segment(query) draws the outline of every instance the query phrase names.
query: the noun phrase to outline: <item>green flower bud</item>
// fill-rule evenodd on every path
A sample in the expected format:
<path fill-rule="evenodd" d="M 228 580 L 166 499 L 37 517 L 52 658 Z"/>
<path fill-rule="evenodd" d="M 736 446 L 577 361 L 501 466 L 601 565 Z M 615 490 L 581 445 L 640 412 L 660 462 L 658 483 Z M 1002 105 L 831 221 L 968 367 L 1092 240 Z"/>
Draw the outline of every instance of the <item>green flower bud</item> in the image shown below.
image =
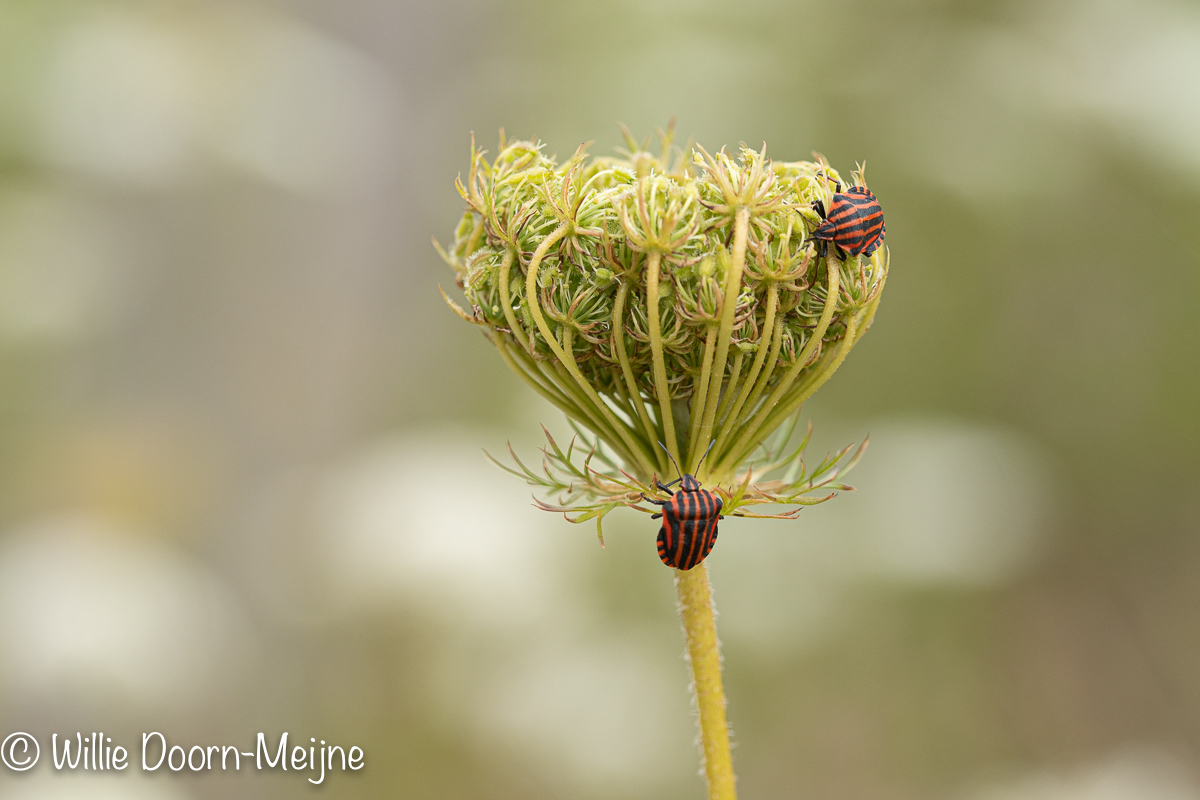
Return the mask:
<path fill-rule="evenodd" d="M 764 152 L 742 148 L 736 160 L 723 150 L 711 155 L 698 145 L 687 159 L 663 133 L 661 153 L 632 145 L 623 158 L 587 158 L 583 146 L 563 165 L 543 155 L 541 142 L 503 142 L 491 164 L 473 146 L 470 173 L 457 185 L 468 206 L 444 257 L 455 270 L 472 315 L 451 303 L 461 317 L 479 325 L 517 375 L 564 412 L 620 472 L 602 473 L 549 461 L 574 476 L 543 477 L 574 498 L 555 509 L 584 511 L 583 518 L 598 518 L 618 505 L 635 506 L 654 475 L 672 474 L 668 451 L 688 473 L 702 469 L 708 483 L 731 481 L 741 489 L 723 491 L 734 508 L 759 503 L 805 503 L 800 496 L 817 488 L 836 488 L 837 467 L 782 481 L 751 483 L 768 469 L 788 465 L 779 459 L 786 437 L 756 457 L 767 438 L 782 426 L 789 437 L 800 407 L 838 367 L 870 325 L 888 272 L 888 250 L 840 260 L 834 247 L 821 256 L 810 235 L 822 221 L 813 203 L 830 207 L 840 175 L 823 160 L 773 163 Z"/>

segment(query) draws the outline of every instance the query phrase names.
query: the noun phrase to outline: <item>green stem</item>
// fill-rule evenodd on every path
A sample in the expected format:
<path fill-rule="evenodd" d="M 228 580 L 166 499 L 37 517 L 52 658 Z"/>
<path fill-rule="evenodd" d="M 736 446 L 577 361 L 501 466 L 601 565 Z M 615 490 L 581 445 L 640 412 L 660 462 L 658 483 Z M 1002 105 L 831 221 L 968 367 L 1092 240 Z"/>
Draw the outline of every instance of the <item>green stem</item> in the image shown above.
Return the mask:
<path fill-rule="evenodd" d="M 784 378 L 764 403 L 751 423 L 742 427 L 740 436 L 724 455 L 719 469 L 729 473 L 739 462 L 735 455 L 743 451 L 750 440 L 756 437 L 770 413 L 808 363 L 816 349 L 820 344 L 831 321 L 836 307 L 840 284 L 839 263 L 830 255 L 827 259 L 827 296 L 822 315 L 816 328 Z"/>
<path fill-rule="evenodd" d="M 730 370 L 729 387 L 738 385 L 744 360 L 744 355 L 740 347 L 735 353 Z M 729 416 L 731 406 L 735 398 L 733 393 L 728 387 L 718 406 L 717 419 L 718 424 L 723 423 Z"/>
<path fill-rule="evenodd" d="M 596 406 L 587 395 L 582 392 L 567 364 L 554 360 L 552 367 L 561 388 L 573 398 L 591 424 L 592 429 L 599 431 L 601 436 L 630 463 L 634 463 L 629 449 L 617 436 L 617 428 L 609 417 L 602 416 Z M 569 327 L 564 326 L 564 339 L 566 344 L 562 351 L 571 356 L 571 364 L 575 364 L 571 350 L 573 333 Z"/>
<path fill-rule="evenodd" d="M 699 434 L 697 451 L 690 454 L 689 471 L 694 471 L 703 455 L 700 451 L 711 438 L 712 430 L 722 383 L 724 379 L 736 308 L 739 296 L 747 246 L 750 217 L 750 209 L 744 207 L 738 210 L 735 219 L 731 265 L 726 277 L 723 300 L 722 316 L 717 343 L 717 352 L 704 417 Z"/>
<path fill-rule="evenodd" d="M 624 311 L 630 287 L 629 283 L 623 280 L 618 290 L 614 305 L 612 329 L 614 347 L 630 399 L 650 441 L 652 451 L 655 455 L 655 462 L 665 475 L 670 471 L 661 449 L 653 446 L 658 437 L 634 377 L 625 346 L 624 333 Z"/>
<path fill-rule="evenodd" d="M 771 348 L 765 368 L 759 377 L 746 403 L 739 412 L 739 417 L 728 420 L 723 427 L 720 448 L 724 458 L 726 454 L 726 444 L 728 437 L 733 435 L 735 431 L 740 430 L 750 416 L 758 406 L 759 401 L 768 386 L 779 363 L 779 354 L 782 348 L 782 340 L 784 327 L 781 320 L 777 320 L 773 334 Z"/>
<path fill-rule="evenodd" d="M 725 422 L 721 427 L 717 439 L 716 449 L 720 454 L 724 443 L 737 420 L 742 408 L 754 389 L 763 365 L 767 360 L 768 353 L 775 349 L 776 338 L 775 331 L 775 319 L 778 302 L 778 286 L 773 282 L 768 291 L 767 304 L 763 330 L 760 336 L 758 350 L 750 372 L 743 384 Z M 777 326 L 782 331 L 782 322 Z M 769 379 L 770 370 L 764 379 Z"/>
<path fill-rule="evenodd" d="M 876 291 L 875 297 L 863 312 L 852 317 L 841 345 L 830 363 L 802 382 L 780 405 L 767 419 L 764 425 L 764 430 L 771 430 L 789 415 L 794 414 L 839 367 L 849 351 L 869 328 L 873 321 L 887 277 L 885 272 Z"/>
<path fill-rule="evenodd" d="M 569 417 L 578 421 L 598 436 L 607 436 L 605 426 L 597 423 L 594 416 L 578 405 L 562 388 L 557 382 L 547 376 L 534 365 L 525 361 L 530 357 L 521 348 L 511 349 L 502 341 L 497 341 L 497 348 L 502 358 L 512 371 L 541 396 Z"/>
<path fill-rule="evenodd" d="M 639 445 L 643 451 L 652 453 L 656 448 L 652 440 L 645 436 L 643 432 L 636 427 L 638 416 L 622 382 L 618 380 L 614 382 L 613 392 L 610 396 L 611 403 L 629 422 L 629 426 Z"/>
<path fill-rule="evenodd" d="M 659 312 L 659 278 L 661 262 L 661 252 L 653 251 L 648 254 L 646 265 L 646 302 L 650 341 L 653 360 L 653 375 L 660 408 L 660 418 L 663 424 L 665 444 L 671 454 L 678 462 L 680 458 L 664 361 Z"/>
<path fill-rule="evenodd" d="M 688 450 L 689 456 L 696 451 L 698 434 L 700 429 L 701 412 L 705 405 L 714 352 L 715 340 L 718 331 L 715 326 L 709 325 L 705 339 L 705 344 L 699 381 L 695 384 L 698 393 L 693 399 L 689 427 Z"/>
<path fill-rule="evenodd" d="M 499 278 L 499 286 L 502 306 L 513 337 L 524 345 L 529 352 L 533 352 L 532 342 L 517 319 L 510 298 L 510 270 L 515 258 L 515 250 L 511 247 L 507 247 L 502 260 Z"/>
<path fill-rule="evenodd" d="M 721 664 L 709 578 L 705 564 L 701 563 L 689 571 L 675 570 L 675 579 L 681 616 L 687 642 L 688 659 L 691 666 L 695 696 L 699 719 L 703 764 L 710 800 L 737 800 L 721 671 Z"/>
<path fill-rule="evenodd" d="M 866 314 L 854 314 L 846 324 L 846 334 L 838 345 L 838 349 L 828 361 L 798 385 L 767 417 L 767 421 L 763 423 L 763 430 L 767 431 L 786 419 L 805 403 L 837 371 L 854 345 L 858 344 L 859 321 Z"/>
<path fill-rule="evenodd" d="M 612 430 L 603 418 L 598 415 L 592 404 L 580 391 L 575 381 L 559 362 L 537 361 L 519 348 L 510 351 L 509 356 L 521 361 L 528 373 L 562 399 L 559 403 L 548 397 L 557 407 L 574 409 L 567 415 L 577 419 L 594 432 L 610 441 L 613 435 Z"/>
<path fill-rule="evenodd" d="M 582 413 L 575 403 L 555 384 L 543 382 L 536 369 L 527 364 L 519 363 L 514 353 L 510 352 L 508 344 L 497 336 L 496 346 L 502 358 L 513 372 L 545 399 L 568 414 Z"/>
<path fill-rule="evenodd" d="M 567 235 L 572 224 L 565 220 L 539 244 L 530 261 L 526 278 L 526 299 L 531 314 L 544 340 L 577 383 L 595 408 L 626 446 L 631 456 L 640 452 L 627 428 L 620 424 L 611 410 L 581 373 L 573 358 L 566 353 L 550 330 L 542 312 L 537 292 L 540 265 L 550 247 Z M 646 461 L 636 462 L 643 467 L 648 466 Z M 609 443 L 615 445 L 618 439 L 612 439 Z"/>
<path fill-rule="evenodd" d="M 603 418 L 595 421 L 601 425 L 604 432 L 603 437 L 609 442 L 611 447 L 628 463 L 639 463 L 636 457 L 638 453 L 638 447 L 627 449 L 628 441 L 623 442 L 621 438 L 617 438 L 618 428 L 620 432 L 627 432 L 627 427 L 611 413 L 611 409 L 606 402 L 605 407 L 610 413 Z M 578 367 L 574 354 L 574 328 L 564 324 L 561 328 L 562 337 L 561 346 L 567 358 L 565 365 L 568 370 L 568 376 L 579 372 Z M 584 401 L 585 408 L 588 404 Z"/>

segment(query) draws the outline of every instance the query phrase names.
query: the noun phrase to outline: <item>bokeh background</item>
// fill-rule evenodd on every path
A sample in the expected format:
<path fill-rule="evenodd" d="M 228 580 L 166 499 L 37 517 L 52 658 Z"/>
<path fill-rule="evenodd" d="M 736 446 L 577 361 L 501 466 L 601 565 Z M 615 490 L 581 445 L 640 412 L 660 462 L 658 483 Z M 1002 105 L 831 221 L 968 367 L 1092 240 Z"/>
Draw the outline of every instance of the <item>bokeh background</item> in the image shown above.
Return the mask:
<path fill-rule="evenodd" d="M 0 0 L 0 728 L 49 735 L 102 730 L 136 752 L 141 731 L 163 730 L 173 744 L 252 744 L 258 730 L 364 747 L 368 767 L 314 789 L 294 774 L 66 774 L 0 771 L 0 798 L 281 798 L 307 795 L 498 800 L 702 797 L 671 574 L 654 558 L 653 530 L 640 515 L 615 516 L 602 551 L 592 530 L 531 509 L 528 489 L 485 462 L 481 448 L 534 454 L 542 422 L 562 431 L 562 421 L 507 373 L 484 339 L 443 307 L 436 286 L 453 282 L 429 241 L 448 238 L 462 208 L 452 180 L 467 167 L 470 130 L 492 150 L 500 127 L 564 157 L 586 140 L 601 154 L 619 145 L 618 121 L 645 135 L 669 120 L 710 149 L 742 142 L 789 161 L 820 151 L 844 172 L 861 160 L 887 214 L 893 272 L 874 329 L 808 408 L 819 452 L 872 436 L 853 493 L 787 522 L 727 520 L 712 559 L 742 797 L 898 800 L 1198 800 L 1200 786 L 1200 5 L 1182 0 L 827 2 L 383 0 Z"/>

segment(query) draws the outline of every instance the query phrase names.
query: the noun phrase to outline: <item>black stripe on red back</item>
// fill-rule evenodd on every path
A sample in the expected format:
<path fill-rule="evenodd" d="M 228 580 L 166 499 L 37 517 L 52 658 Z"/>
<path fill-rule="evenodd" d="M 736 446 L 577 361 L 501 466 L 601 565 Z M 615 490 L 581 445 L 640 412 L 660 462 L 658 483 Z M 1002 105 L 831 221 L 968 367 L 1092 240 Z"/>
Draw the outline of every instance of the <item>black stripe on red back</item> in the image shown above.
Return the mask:
<path fill-rule="evenodd" d="M 663 517 L 657 541 L 659 558 L 668 566 L 682 570 L 690 570 L 707 557 L 715 543 L 722 502 L 711 492 L 702 489 L 697 491 L 677 493 L 663 508 Z"/>
<path fill-rule="evenodd" d="M 850 255 L 873 252 L 885 230 L 881 207 L 872 192 L 864 187 L 854 186 L 834 196 L 829 212 L 825 220 L 810 236 L 814 239 L 832 242 Z"/>

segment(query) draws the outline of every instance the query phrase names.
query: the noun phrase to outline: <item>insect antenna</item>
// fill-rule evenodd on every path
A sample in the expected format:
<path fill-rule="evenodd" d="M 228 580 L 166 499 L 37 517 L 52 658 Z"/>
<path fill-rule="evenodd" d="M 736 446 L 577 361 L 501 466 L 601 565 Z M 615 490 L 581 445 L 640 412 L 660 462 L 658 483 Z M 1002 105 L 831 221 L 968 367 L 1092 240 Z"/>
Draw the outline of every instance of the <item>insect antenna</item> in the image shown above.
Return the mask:
<path fill-rule="evenodd" d="M 659 440 L 658 444 L 666 453 L 675 466 L 680 477 L 676 481 L 672 481 L 668 486 L 673 484 L 682 480 L 683 474 L 673 456 L 667 447 Z"/>
<path fill-rule="evenodd" d="M 696 471 L 698 474 L 700 467 L 707 456 L 711 451 L 714 445 L 716 440 L 715 439 L 710 441 L 710 443 L 704 454 L 698 463 L 697 462 Z"/>

